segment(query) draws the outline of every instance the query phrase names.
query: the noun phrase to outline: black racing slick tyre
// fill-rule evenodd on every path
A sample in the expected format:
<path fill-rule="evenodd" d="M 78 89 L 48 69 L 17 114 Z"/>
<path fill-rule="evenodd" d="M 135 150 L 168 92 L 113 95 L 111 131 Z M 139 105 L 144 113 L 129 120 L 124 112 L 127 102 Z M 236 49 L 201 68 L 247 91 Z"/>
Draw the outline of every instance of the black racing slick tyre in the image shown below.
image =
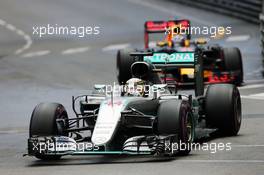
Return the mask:
<path fill-rule="evenodd" d="M 62 104 L 55 103 L 39 103 L 35 108 L 32 113 L 30 123 L 29 137 L 40 136 L 54 136 L 58 135 L 63 136 L 68 136 L 68 131 L 67 133 L 66 128 L 68 128 L 68 116 L 66 111 Z M 43 160 L 55 160 L 60 158 L 62 156 L 54 155 L 44 155 L 39 153 L 34 156 L 36 157 Z M 57 121 L 58 119 L 62 119 L 58 122 Z"/>
<path fill-rule="evenodd" d="M 223 48 L 224 66 L 225 71 L 231 71 L 236 73 L 234 83 L 237 85 L 241 85 L 243 82 L 243 65 L 241 53 L 239 49 L 235 47 L 231 47 L 233 48 Z"/>
<path fill-rule="evenodd" d="M 180 100 L 169 100 L 161 103 L 158 109 L 158 113 L 157 114 L 158 118 L 157 125 L 157 130 L 160 135 L 171 135 L 175 134 L 178 138 L 174 139 L 177 141 L 178 150 L 177 154 L 173 153 L 172 152 L 173 157 L 175 155 L 188 155 L 191 150 L 190 146 L 194 139 L 194 119 L 192 114 L 190 105 L 188 101 Z"/>
<path fill-rule="evenodd" d="M 118 83 L 121 84 L 125 84 L 128 79 L 132 78 L 131 69 L 131 65 L 135 62 L 134 57 L 130 56 L 130 53 L 136 50 L 129 48 L 125 48 L 127 49 L 118 50 L 116 60 L 117 75 Z"/>
<path fill-rule="evenodd" d="M 220 134 L 223 135 L 228 136 L 232 136 L 237 135 L 240 129 L 242 117 L 241 116 L 241 100 L 239 91 L 235 85 L 229 84 L 215 84 L 209 86 L 206 92 L 205 103 L 206 120 L 208 127 L 217 128 Z"/>

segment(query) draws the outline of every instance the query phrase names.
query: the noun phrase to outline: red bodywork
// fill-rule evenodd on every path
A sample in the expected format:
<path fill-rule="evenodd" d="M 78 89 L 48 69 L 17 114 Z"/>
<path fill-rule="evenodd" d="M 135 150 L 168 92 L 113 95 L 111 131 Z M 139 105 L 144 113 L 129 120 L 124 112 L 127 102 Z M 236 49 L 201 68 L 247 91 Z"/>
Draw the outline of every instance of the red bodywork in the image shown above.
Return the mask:
<path fill-rule="evenodd" d="M 227 72 L 215 73 L 212 72 L 211 75 L 205 78 L 204 79 L 204 84 L 209 84 L 226 83 L 233 83 L 235 79 L 235 75 L 231 74 L 233 73 Z M 185 82 L 182 80 L 178 78 L 172 77 L 165 77 L 165 74 L 162 73 L 162 78 L 161 76 L 162 83 L 171 84 L 173 84 L 179 86 L 183 86 L 194 85 L 194 83 L 193 81 L 189 82 Z"/>
<path fill-rule="evenodd" d="M 165 33 L 163 34 L 167 36 L 167 41 L 170 42 L 171 42 L 173 34 L 174 33 L 169 30 L 173 28 L 173 27 L 181 25 L 182 28 L 185 29 L 190 28 L 190 21 L 186 19 L 181 19 L 183 20 L 179 20 L 161 21 L 147 21 L 145 22 L 144 37 L 145 49 L 149 48 L 149 34 L 154 33 Z M 187 39 L 190 39 L 191 37 L 191 36 L 188 32 L 187 35 Z"/>

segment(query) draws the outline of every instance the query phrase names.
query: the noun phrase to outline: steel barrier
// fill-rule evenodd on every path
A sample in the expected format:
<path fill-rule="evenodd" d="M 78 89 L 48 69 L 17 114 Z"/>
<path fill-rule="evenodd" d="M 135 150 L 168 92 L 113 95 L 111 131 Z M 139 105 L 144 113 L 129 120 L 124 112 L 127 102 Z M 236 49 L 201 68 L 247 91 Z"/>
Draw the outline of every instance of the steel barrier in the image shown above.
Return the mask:
<path fill-rule="evenodd" d="M 194 6 L 208 10 L 228 15 L 243 19 L 253 23 L 259 23 L 259 15 L 261 11 L 262 4 L 262 0 L 170 0 L 173 1 L 178 2 L 192 6 Z"/>

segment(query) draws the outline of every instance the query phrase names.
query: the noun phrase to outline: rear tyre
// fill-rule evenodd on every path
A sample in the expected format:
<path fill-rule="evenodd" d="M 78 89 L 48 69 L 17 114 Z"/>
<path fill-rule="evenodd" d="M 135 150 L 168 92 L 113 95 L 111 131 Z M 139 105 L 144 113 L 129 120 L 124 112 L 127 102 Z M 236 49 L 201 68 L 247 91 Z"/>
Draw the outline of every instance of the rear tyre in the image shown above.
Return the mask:
<path fill-rule="evenodd" d="M 225 48 L 223 49 L 224 63 L 224 67 L 226 71 L 232 71 L 236 72 L 235 80 L 234 81 L 235 85 L 241 85 L 243 82 L 243 66 L 241 54 L 240 50 L 238 48 L 232 47 L 234 48 Z"/>
<path fill-rule="evenodd" d="M 166 135 L 175 134 L 179 137 L 175 138 L 178 149 L 176 152 L 172 152 L 172 156 L 179 155 L 188 155 L 191 150 L 191 143 L 193 142 L 194 138 L 194 119 L 192 114 L 190 105 L 187 101 L 181 100 L 171 100 L 167 101 L 161 102 L 158 112 L 157 130 L 160 135 Z"/>
<path fill-rule="evenodd" d="M 66 130 L 68 127 L 68 116 L 66 111 L 62 104 L 55 103 L 41 103 L 35 107 L 31 116 L 29 137 L 38 136 L 54 136 L 58 135 L 63 136 L 68 136 L 68 132 Z M 36 157 L 43 160 L 53 160 L 60 159 L 61 156 L 57 156 L 57 155 L 53 156 L 49 155 L 43 155 L 39 153 L 39 154 L 35 155 L 35 158 Z M 58 122 L 57 123 L 57 119 L 62 119 Z"/>
<path fill-rule="evenodd" d="M 130 53 L 136 50 L 129 48 L 125 48 L 127 49 L 118 50 L 117 55 L 116 65 L 117 71 L 117 77 L 119 84 L 125 84 L 128 79 L 132 78 L 131 69 L 131 65 L 135 62 L 134 57 L 130 56 Z"/>
<path fill-rule="evenodd" d="M 240 129 L 242 117 L 241 116 L 241 101 L 240 94 L 238 90 L 234 85 L 230 84 L 215 84 L 209 86 L 206 93 L 205 105 L 206 117 L 206 121 L 208 126 L 214 128 L 218 128 L 221 135 L 230 136 L 238 135 L 237 134 Z"/>

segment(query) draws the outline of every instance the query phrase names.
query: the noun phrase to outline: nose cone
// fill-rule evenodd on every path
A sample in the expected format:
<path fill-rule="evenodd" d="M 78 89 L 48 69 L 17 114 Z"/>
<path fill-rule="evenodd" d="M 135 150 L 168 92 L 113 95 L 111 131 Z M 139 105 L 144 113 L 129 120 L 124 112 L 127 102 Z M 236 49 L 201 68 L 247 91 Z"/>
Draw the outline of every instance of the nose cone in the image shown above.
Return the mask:
<path fill-rule="evenodd" d="M 92 139 L 92 143 L 95 145 L 102 146 L 100 145 L 105 145 L 107 143 L 108 139 L 109 138 L 104 137 L 100 136 L 102 137 L 98 136 L 97 137 L 93 137 Z"/>
<path fill-rule="evenodd" d="M 104 145 L 110 142 L 118 126 L 118 122 L 121 116 L 121 112 L 123 109 L 123 104 L 122 100 L 118 100 L 118 98 L 116 101 L 112 102 L 109 100 L 104 101 L 101 105 L 99 111 L 95 127 L 93 132 L 92 139 L 93 144 L 97 145 L 99 146 Z"/>

